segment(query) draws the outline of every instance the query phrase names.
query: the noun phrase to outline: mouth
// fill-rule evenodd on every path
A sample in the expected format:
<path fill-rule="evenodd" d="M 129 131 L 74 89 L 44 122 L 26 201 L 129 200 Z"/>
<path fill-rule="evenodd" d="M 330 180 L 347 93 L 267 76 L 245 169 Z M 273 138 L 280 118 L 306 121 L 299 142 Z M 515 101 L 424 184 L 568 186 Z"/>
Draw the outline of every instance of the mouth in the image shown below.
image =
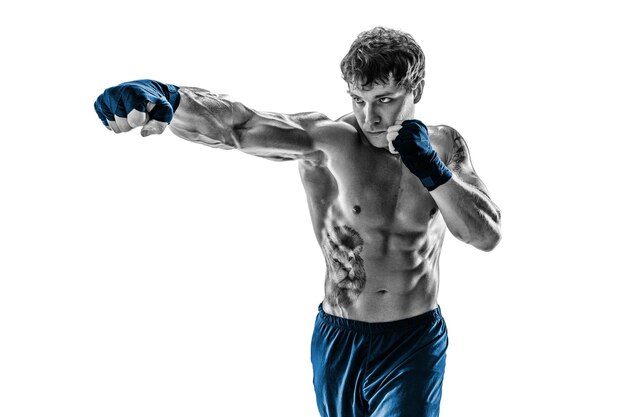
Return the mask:
<path fill-rule="evenodd" d="M 370 131 L 366 131 L 364 132 L 370 135 L 378 135 L 384 133 L 386 133 L 386 131 L 373 131 L 375 132 Z"/>

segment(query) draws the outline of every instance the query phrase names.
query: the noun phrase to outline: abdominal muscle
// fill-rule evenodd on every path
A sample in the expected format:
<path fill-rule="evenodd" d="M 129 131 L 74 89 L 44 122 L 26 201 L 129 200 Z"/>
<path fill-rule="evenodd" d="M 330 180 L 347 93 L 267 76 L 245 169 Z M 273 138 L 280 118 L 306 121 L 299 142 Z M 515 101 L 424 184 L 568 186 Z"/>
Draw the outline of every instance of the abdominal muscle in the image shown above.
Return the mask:
<path fill-rule="evenodd" d="M 431 221 L 426 232 L 405 233 L 396 235 L 392 233 L 381 233 L 374 230 L 360 232 L 346 225 L 327 226 L 321 244 L 327 265 L 323 310 L 329 314 L 355 320 L 369 322 L 382 322 L 398 320 L 415 316 L 436 308 L 438 287 L 438 263 L 444 230 L 442 218 L 436 218 Z"/>

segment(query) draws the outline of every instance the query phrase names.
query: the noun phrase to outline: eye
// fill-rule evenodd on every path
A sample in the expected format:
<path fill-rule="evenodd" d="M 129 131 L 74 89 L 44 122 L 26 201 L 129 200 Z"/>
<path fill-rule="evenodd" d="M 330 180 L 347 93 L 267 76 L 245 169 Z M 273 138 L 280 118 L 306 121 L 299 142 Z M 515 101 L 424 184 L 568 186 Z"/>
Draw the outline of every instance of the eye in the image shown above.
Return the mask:
<path fill-rule="evenodd" d="M 358 104 L 362 104 L 364 101 L 360 98 L 355 96 L 351 97 L 353 98 L 354 102 Z"/>
<path fill-rule="evenodd" d="M 388 97 L 382 97 L 384 98 L 380 98 L 379 101 L 381 103 L 388 103 L 392 101 L 392 99 Z"/>

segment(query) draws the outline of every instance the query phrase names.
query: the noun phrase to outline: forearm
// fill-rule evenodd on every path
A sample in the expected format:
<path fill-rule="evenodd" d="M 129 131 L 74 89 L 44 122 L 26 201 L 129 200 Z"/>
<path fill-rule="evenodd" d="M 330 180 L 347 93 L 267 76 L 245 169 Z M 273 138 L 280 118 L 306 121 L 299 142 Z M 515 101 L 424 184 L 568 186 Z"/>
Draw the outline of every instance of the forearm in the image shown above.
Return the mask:
<path fill-rule="evenodd" d="M 184 139 L 213 147 L 225 149 L 234 149 L 240 147 L 240 139 L 235 127 L 239 124 L 244 124 L 251 116 L 249 110 L 239 103 L 232 101 L 223 95 L 215 94 L 203 89 L 191 87 L 181 87 L 179 91 L 180 97 L 180 103 L 174 114 L 174 118 L 170 125 L 170 130 L 176 135 Z"/>
<path fill-rule="evenodd" d="M 500 211 L 487 194 L 475 186 L 462 181 L 457 175 L 453 175 L 451 179 L 431 192 L 431 195 L 440 209 L 448 228 L 455 237 L 481 250 L 490 251 L 497 245 L 501 238 L 500 225 Z"/>

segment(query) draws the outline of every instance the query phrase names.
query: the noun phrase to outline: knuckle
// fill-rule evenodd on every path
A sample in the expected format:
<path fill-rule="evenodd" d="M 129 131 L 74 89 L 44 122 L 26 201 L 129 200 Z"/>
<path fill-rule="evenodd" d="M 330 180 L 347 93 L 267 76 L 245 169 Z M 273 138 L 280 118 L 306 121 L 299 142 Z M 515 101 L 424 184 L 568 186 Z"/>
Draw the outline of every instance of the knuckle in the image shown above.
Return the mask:
<path fill-rule="evenodd" d="M 127 120 L 128 124 L 132 127 L 137 127 L 143 125 L 146 121 L 146 117 L 145 113 L 140 112 L 134 109 L 128 114 Z"/>

